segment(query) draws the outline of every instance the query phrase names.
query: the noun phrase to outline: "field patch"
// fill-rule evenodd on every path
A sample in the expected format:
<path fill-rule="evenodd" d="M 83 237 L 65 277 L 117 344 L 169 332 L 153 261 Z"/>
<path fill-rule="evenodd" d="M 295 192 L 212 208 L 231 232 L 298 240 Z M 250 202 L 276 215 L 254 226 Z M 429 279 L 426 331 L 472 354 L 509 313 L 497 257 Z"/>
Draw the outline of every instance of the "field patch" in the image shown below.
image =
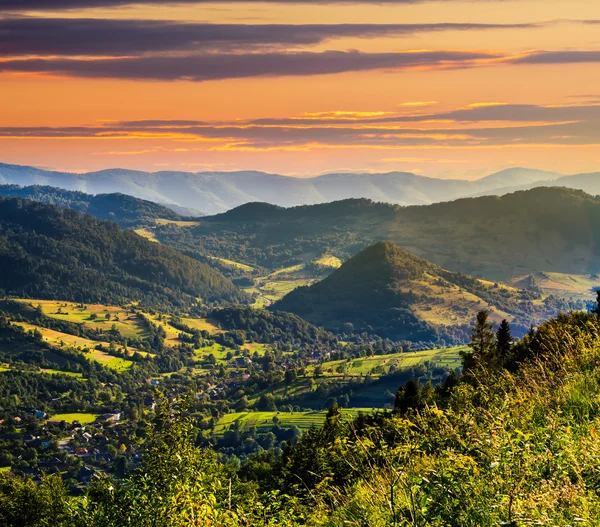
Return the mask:
<path fill-rule="evenodd" d="M 377 355 L 369 357 L 355 358 L 348 361 L 343 360 L 326 362 L 322 364 L 307 366 L 307 373 L 314 374 L 316 368 L 322 371 L 322 376 L 361 376 L 372 375 L 377 377 L 388 373 L 390 368 L 394 367 L 398 370 L 409 368 L 428 361 L 436 365 L 451 368 L 460 367 L 461 363 L 460 350 L 466 350 L 466 345 L 456 347 L 410 352 L 406 352 L 386 355 Z"/>
<path fill-rule="evenodd" d="M 160 243 L 153 232 L 146 228 L 141 228 L 139 229 L 135 229 L 134 232 L 140 236 L 152 242 L 159 243 Z"/>
<path fill-rule="evenodd" d="M 182 221 L 172 220 L 159 218 L 155 220 L 156 224 L 160 226 L 169 225 L 174 225 L 181 228 L 188 227 L 192 227 L 200 225 L 200 223 L 196 221 Z"/>
<path fill-rule="evenodd" d="M 228 266 L 240 269 L 247 272 L 255 271 L 253 267 L 246 264 L 223 258 L 213 256 L 209 256 L 209 258 L 218 261 L 223 264 Z"/>
<path fill-rule="evenodd" d="M 38 330 L 42 335 L 43 340 L 49 344 L 58 348 L 71 347 L 81 352 L 87 357 L 116 371 L 124 371 L 130 368 L 133 363 L 129 360 L 110 355 L 104 351 L 102 351 L 94 348 L 99 345 L 104 347 L 108 347 L 107 343 L 92 340 L 77 336 L 62 333 L 51 329 L 39 327 L 25 322 L 13 322 L 13 324 L 18 325 L 27 331 L 33 331 Z"/>
<path fill-rule="evenodd" d="M 223 331 L 218 326 L 215 321 L 211 321 L 210 319 L 196 318 L 182 318 L 183 323 L 193 329 L 201 331 L 207 331 L 211 334 L 222 333 Z"/>
<path fill-rule="evenodd" d="M 68 302 L 41 300 L 25 301 L 35 307 L 40 306 L 44 315 L 60 320 L 81 324 L 92 329 L 108 332 L 114 327 L 123 336 L 129 338 L 135 338 L 147 336 L 142 322 L 134 312 L 122 307 L 97 304 L 80 304 Z"/>
<path fill-rule="evenodd" d="M 243 412 L 226 414 L 220 419 L 215 428 L 214 433 L 219 434 L 224 433 L 235 421 L 246 429 L 254 425 L 260 432 L 267 432 L 271 427 L 275 425 L 273 418 L 277 417 L 279 426 L 286 427 L 291 427 L 296 426 L 301 429 L 305 430 L 313 426 L 320 426 L 324 421 L 327 414 L 327 410 L 320 411 L 296 412 Z M 353 408 L 351 409 L 342 409 L 342 417 L 347 420 L 354 419 L 360 412 L 369 413 L 373 409 L 365 408 Z"/>
<path fill-rule="evenodd" d="M 64 413 L 60 414 L 57 414 L 49 418 L 49 421 L 58 422 L 64 421 L 69 423 L 78 422 L 81 424 L 88 424 L 92 423 L 96 421 L 100 414 L 86 413 Z"/>
<path fill-rule="evenodd" d="M 342 263 L 341 259 L 331 255 L 326 254 L 315 260 L 315 263 L 320 266 L 335 269 L 341 267 Z"/>

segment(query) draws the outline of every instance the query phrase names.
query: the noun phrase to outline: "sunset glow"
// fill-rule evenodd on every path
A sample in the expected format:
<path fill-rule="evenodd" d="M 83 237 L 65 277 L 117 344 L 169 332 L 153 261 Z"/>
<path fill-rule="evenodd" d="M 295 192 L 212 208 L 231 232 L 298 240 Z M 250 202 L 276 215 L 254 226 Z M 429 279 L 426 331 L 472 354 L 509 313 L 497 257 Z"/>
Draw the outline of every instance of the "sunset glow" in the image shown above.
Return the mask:
<path fill-rule="evenodd" d="M 600 3 L 558 0 L 476 1 L 314 2 L 158 2 L 132 3 L 114 0 L 74 1 L 0 0 L 0 161 L 78 172 L 117 167 L 145 170 L 221 171 L 250 169 L 304 176 L 335 170 L 408 171 L 439 177 L 473 178 L 510 166 L 527 166 L 570 173 L 595 171 L 600 167 L 600 40 Z"/>

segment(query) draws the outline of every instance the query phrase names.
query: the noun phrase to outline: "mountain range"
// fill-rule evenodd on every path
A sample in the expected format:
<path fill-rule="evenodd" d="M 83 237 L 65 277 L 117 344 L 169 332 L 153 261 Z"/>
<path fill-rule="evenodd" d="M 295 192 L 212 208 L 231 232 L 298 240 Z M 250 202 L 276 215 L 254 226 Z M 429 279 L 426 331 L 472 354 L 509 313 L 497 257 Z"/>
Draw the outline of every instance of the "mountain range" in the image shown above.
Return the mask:
<path fill-rule="evenodd" d="M 363 250 L 323 280 L 312 285 L 295 289 L 274 305 L 273 308 L 294 313 L 313 323 L 335 331 L 361 332 L 366 331 L 398 340 L 429 341 L 463 342 L 469 338 L 471 322 L 482 308 L 489 310 L 491 321 L 498 322 L 505 318 L 512 322 L 514 332 L 523 334 L 531 324 L 536 324 L 566 307 L 551 296 L 543 300 L 540 294 L 470 277 L 461 273 L 450 272 L 383 240 Z"/>
<path fill-rule="evenodd" d="M 286 207 L 322 203 L 353 198 L 361 198 L 402 205 L 422 205 L 480 195 L 499 195 L 540 186 L 563 186 L 583 190 L 591 194 L 600 194 L 600 173 L 565 176 L 557 173 L 523 168 L 511 168 L 474 181 L 426 177 L 407 172 L 367 173 L 334 173 L 311 177 L 300 178 L 254 171 L 222 172 L 201 172 L 195 173 L 176 171 L 146 172 L 121 169 L 112 169 L 82 174 L 49 171 L 27 166 L 0 164 L 0 184 L 37 185 L 48 185 L 91 194 L 110 193 L 122 193 L 174 207 L 178 213 L 185 214 L 179 207 L 189 208 L 209 214 L 217 214 L 249 202 L 264 202 Z"/>
<path fill-rule="evenodd" d="M 219 257 L 273 270 L 309 262 L 323 254 L 330 254 L 344 261 L 375 242 L 387 240 L 446 269 L 488 279 L 502 281 L 540 272 L 579 274 L 600 273 L 600 197 L 594 197 L 579 190 L 544 187 L 505 195 L 462 199 L 446 203 L 407 207 L 354 199 L 325 204 L 285 208 L 267 204 L 248 204 L 219 215 L 202 218 L 191 227 L 157 226 L 154 231 L 157 239 L 190 255 Z"/>

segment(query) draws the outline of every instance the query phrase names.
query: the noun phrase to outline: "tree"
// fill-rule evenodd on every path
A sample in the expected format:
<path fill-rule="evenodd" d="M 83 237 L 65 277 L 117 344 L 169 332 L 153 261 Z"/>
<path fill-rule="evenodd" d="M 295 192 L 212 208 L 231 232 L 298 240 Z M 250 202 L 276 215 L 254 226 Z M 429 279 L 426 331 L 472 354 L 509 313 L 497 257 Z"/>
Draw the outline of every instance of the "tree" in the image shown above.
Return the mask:
<path fill-rule="evenodd" d="M 416 379 L 410 379 L 406 384 L 398 389 L 395 399 L 395 411 L 402 413 L 404 413 L 410 408 L 415 408 L 419 406 L 421 391 L 421 385 Z"/>
<path fill-rule="evenodd" d="M 503 319 L 496 333 L 496 339 L 497 355 L 500 362 L 503 363 L 509 355 L 511 348 L 513 337 L 512 339 L 510 325 L 506 319 Z"/>
<path fill-rule="evenodd" d="M 600 289 L 597 289 L 596 292 L 596 306 L 590 311 L 593 313 L 600 319 Z"/>
<path fill-rule="evenodd" d="M 472 370 L 479 366 L 486 365 L 491 363 L 495 353 L 493 325 L 488 320 L 489 314 L 489 310 L 483 310 L 478 312 L 475 325 L 472 333 L 470 347 L 472 351 L 468 352 L 460 352 L 463 359 L 463 367 L 465 371 Z"/>

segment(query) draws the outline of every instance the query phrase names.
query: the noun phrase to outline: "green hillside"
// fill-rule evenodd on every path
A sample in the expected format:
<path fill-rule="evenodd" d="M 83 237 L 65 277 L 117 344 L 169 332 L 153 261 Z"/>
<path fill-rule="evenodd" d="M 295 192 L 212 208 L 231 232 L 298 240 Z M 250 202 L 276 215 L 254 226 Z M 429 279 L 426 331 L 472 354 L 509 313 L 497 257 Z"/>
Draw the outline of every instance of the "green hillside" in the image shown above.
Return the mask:
<path fill-rule="evenodd" d="M 326 278 L 311 286 L 297 288 L 274 305 L 275 309 L 293 312 L 315 324 L 339 331 L 367 331 L 398 340 L 421 341 L 436 341 L 440 338 L 451 341 L 459 341 L 468 338 L 470 324 L 479 310 L 488 309 L 493 321 L 498 322 L 505 318 L 512 322 L 514 327 L 522 333 L 532 324 L 536 324 L 547 316 L 567 307 L 551 297 L 544 301 L 541 296 L 535 293 L 476 279 L 463 274 L 447 271 L 388 242 L 380 242 L 359 253 Z"/>
<path fill-rule="evenodd" d="M 132 232 L 123 230 L 113 223 L 101 221 L 69 209 L 62 210 L 57 207 L 25 200 L 0 198 L 0 288 L 5 294 L 22 297 L 56 299 L 115 304 L 134 301 L 166 308 L 189 307 L 201 302 L 243 301 L 245 297 L 230 281 L 214 269 L 181 254 L 170 248 L 151 243 Z"/>
<path fill-rule="evenodd" d="M 285 209 L 264 204 L 247 205 L 220 215 L 202 219 L 197 226 L 183 229 L 157 228 L 154 233 L 160 241 L 195 255 L 208 255 L 229 259 L 249 265 L 259 265 L 272 270 L 310 262 L 324 254 L 329 254 L 344 261 L 377 241 L 389 240 L 403 248 L 449 270 L 494 280 L 502 280 L 539 272 L 554 272 L 570 274 L 587 274 L 600 272 L 598 241 L 600 237 L 600 197 L 593 197 L 581 191 L 557 187 L 528 190 L 502 196 L 472 198 L 424 206 L 402 207 L 361 199 Z"/>
<path fill-rule="evenodd" d="M 54 205 L 64 208 L 70 208 L 102 219 L 116 222 L 124 228 L 137 227 L 154 224 L 156 220 L 161 219 L 176 221 L 181 220 L 181 216 L 166 206 L 118 193 L 92 195 L 77 191 L 70 191 L 54 187 L 37 185 L 25 187 L 14 185 L 0 185 L 0 196 L 7 197 L 17 197 Z"/>

